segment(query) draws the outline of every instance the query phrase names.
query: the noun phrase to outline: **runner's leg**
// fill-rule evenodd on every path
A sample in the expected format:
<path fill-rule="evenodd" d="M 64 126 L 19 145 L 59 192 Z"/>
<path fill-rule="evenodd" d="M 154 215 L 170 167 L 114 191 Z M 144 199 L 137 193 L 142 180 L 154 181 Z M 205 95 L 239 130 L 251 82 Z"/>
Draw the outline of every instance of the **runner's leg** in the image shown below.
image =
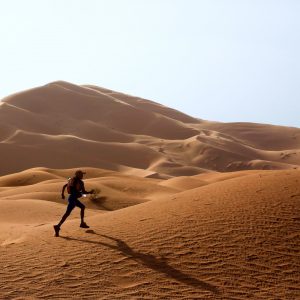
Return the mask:
<path fill-rule="evenodd" d="M 58 224 L 59 227 L 61 227 L 61 226 L 65 221 L 69 215 L 70 215 L 72 211 L 75 207 L 76 206 L 75 201 L 69 201 L 69 203 L 66 211 L 61 220 Z"/>
<path fill-rule="evenodd" d="M 81 209 L 80 215 L 81 217 L 81 223 L 84 223 L 84 217 L 85 205 L 82 203 L 81 203 L 77 198 L 76 203 L 75 205 Z"/>

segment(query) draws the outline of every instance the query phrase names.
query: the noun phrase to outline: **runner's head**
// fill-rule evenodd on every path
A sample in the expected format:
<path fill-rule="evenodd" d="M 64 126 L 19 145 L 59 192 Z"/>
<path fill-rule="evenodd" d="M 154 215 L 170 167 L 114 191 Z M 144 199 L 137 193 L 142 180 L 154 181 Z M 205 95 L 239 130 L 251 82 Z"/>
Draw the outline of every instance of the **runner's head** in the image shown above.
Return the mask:
<path fill-rule="evenodd" d="M 84 174 L 87 174 L 81 170 L 77 170 L 75 173 L 75 175 L 77 178 L 82 179 Z"/>

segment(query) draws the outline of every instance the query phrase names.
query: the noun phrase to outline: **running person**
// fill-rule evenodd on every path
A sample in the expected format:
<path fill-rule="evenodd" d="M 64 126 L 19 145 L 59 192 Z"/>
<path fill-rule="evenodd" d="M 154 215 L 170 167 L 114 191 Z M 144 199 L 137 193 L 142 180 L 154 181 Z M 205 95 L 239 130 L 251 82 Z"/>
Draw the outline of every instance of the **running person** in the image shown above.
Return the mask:
<path fill-rule="evenodd" d="M 74 177 L 70 179 L 68 184 L 64 185 L 62 192 L 62 197 L 64 200 L 64 191 L 67 186 L 68 188 L 69 195 L 68 200 L 68 205 L 67 209 L 60 222 L 56 225 L 54 225 L 55 235 L 55 236 L 59 236 L 60 227 L 65 221 L 75 207 L 76 206 L 80 208 L 81 210 L 80 217 L 81 215 L 81 222 L 80 227 L 85 228 L 89 228 L 89 227 L 84 221 L 84 217 L 85 205 L 81 203 L 78 199 L 78 198 L 82 197 L 82 194 L 93 194 L 93 189 L 89 192 L 86 191 L 82 179 L 85 172 L 81 171 L 82 170 L 77 170 Z"/>

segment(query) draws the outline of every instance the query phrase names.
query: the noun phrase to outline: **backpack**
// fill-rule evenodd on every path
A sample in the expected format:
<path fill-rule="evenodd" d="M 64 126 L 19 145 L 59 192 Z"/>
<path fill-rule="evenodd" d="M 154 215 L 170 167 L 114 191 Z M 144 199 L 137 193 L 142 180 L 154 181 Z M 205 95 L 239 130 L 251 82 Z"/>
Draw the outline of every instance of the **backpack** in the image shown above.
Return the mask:
<path fill-rule="evenodd" d="M 78 193 L 81 189 L 81 187 L 80 180 L 75 177 L 71 178 L 68 178 L 67 186 L 67 190 L 68 194 L 71 194 L 71 188 L 72 186 L 75 187 L 76 191 L 78 191 Z M 75 186 L 74 184 L 75 182 Z"/>

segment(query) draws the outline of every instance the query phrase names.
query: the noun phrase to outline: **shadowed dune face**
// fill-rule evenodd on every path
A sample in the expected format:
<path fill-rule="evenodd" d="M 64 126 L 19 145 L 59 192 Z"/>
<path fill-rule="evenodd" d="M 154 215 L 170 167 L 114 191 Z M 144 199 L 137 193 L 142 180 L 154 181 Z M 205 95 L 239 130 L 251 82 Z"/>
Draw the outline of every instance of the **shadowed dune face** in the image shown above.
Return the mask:
<path fill-rule="evenodd" d="M 193 118 L 185 114 L 152 101 L 120 93 L 108 89 L 87 85 L 81 86 L 59 81 L 6 97 L 0 104 L 0 156 L 3 162 L 0 171 L 0 176 L 38 166 L 53 168 L 70 168 L 78 166 L 86 166 L 116 170 L 127 168 L 139 169 L 151 173 L 158 178 L 167 178 L 181 176 L 188 176 L 215 171 L 221 172 L 254 169 L 294 169 L 300 166 L 300 129 L 278 126 L 247 123 L 215 123 Z"/>

